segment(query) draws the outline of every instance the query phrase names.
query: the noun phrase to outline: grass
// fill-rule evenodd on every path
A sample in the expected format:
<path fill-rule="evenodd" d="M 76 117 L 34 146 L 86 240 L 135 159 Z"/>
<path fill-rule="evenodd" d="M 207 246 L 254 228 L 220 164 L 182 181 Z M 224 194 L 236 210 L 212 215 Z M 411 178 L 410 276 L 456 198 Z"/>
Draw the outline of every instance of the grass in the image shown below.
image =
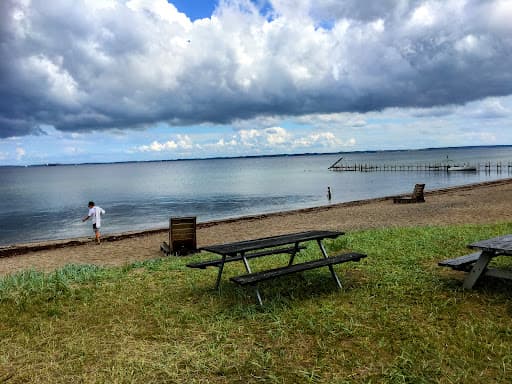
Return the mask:
<path fill-rule="evenodd" d="M 437 267 L 437 261 L 467 253 L 466 245 L 470 242 L 512 232 L 511 224 L 379 229 L 352 233 L 327 243 L 328 251 L 351 250 L 368 253 L 366 260 L 336 267 L 345 289 L 337 291 L 328 271 L 324 268 L 262 284 L 263 308 L 258 307 L 250 291 L 236 286 L 226 277 L 243 272 L 242 266 L 228 264 L 220 291 L 212 291 L 217 269 L 195 270 L 184 267 L 188 261 L 208 259 L 211 255 L 153 260 L 118 268 L 71 265 L 50 274 L 29 271 L 0 279 L 0 383 L 78 383 L 453 383 L 511 382 L 512 377 L 511 282 L 488 278 L 473 291 L 462 291 L 463 273 Z M 253 270 L 286 262 L 287 256 L 253 259 Z M 317 247 L 312 243 L 300 259 L 319 257 Z M 512 267 L 504 257 L 500 267 Z"/>

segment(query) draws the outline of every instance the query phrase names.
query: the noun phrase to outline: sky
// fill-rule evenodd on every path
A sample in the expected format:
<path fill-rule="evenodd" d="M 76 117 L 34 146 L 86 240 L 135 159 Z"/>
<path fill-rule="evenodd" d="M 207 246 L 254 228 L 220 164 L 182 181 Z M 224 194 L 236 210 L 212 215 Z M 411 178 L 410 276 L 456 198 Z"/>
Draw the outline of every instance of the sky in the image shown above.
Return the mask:
<path fill-rule="evenodd" d="M 512 0 L 109 0 L 0 0 L 0 165 L 160 160 L 209 157 L 428 148 L 433 146 L 512 145 Z"/>

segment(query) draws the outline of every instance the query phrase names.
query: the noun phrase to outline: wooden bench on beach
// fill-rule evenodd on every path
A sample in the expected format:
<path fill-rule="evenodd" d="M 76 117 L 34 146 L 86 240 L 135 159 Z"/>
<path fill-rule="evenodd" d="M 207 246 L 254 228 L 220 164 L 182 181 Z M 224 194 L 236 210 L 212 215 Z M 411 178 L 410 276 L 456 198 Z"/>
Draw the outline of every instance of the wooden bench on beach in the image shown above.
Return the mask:
<path fill-rule="evenodd" d="M 425 202 L 424 195 L 424 190 L 425 184 L 415 184 L 415 186 L 412 195 L 409 197 L 401 197 L 403 196 L 395 197 L 393 198 L 393 202 L 396 204 L 418 203 L 420 203 Z"/>

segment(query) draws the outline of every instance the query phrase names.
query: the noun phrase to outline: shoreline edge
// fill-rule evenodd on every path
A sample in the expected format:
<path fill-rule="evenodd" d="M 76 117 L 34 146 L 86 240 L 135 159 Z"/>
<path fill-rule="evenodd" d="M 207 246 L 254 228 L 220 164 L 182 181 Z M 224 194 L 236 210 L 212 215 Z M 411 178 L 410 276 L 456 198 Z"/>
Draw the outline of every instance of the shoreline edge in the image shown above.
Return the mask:
<path fill-rule="evenodd" d="M 356 206 L 389 200 L 397 196 L 404 196 L 404 194 L 400 195 L 387 196 L 339 203 L 299 209 L 236 217 L 196 223 L 198 229 L 210 227 L 223 224 L 244 221 L 254 221 L 270 217 L 282 217 L 298 213 L 315 212 L 328 210 L 334 208 Z M 12 245 L 0 246 L 0 258 L 14 256 L 36 251 L 47 250 L 85 245 L 91 242 L 90 237 L 74 238 L 13 244 Z M 512 182 L 512 178 L 506 178 L 504 179 L 468 184 L 425 191 L 425 196 L 439 195 L 455 191 L 469 190 L 480 187 L 504 185 Z M 111 242 L 126 239 L 168 232 L 168 227 L 137 231 L 133 231 L 107 235 L 102 238 L 103 241 Z"/>

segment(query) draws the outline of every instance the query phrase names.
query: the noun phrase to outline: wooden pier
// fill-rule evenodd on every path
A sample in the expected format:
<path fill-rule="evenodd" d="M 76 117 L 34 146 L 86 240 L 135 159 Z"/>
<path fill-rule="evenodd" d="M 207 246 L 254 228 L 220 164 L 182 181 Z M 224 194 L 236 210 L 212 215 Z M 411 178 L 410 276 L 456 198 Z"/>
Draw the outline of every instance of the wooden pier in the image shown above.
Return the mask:
<path fill-rule="evenodd" d="M 512 172 L 512 162 L 503 163 L 499 162 L 494 163 L 488 162 L 468 165 L 468 164 L 461 165 L 455 164 L 438 163 L 408 164 L 385 164 L 363 163 L 354 163 L 350 162 L 342 163 L 341 158 L 330 166 L 328 169 L 332 171 L 372 172 L 383 171 L 415 171 L 428 172 L 469 171 L 477 172 L 475 171 L 495 172 L 500 173 L 504 171 L 508 172 Z"/>

